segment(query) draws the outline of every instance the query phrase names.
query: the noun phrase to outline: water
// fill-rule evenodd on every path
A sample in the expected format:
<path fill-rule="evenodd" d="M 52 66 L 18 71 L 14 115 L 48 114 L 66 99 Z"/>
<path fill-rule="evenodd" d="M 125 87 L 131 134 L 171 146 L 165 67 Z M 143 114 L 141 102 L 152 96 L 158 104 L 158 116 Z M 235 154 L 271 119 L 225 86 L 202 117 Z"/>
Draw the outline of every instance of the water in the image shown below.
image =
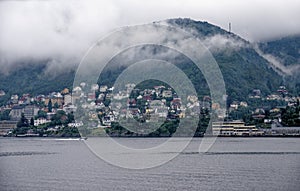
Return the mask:
<path fill-rule="evenodd" d="M 155 168 L 144 170 L 130 170 L 113 166 L 99 159 L 89 150 L 83 141 L 70 139 L 8 138 L 0 138 L 0 191 L 10 190 L 14 191 L 23 190 L 73 190 L 131 190 L 135 191 L 146 190 L 267 190 L 299 190 L 300 186 L 300 138 L 218 138 L 212 149 L 207 154 L 197 154 L 198 148 L 201 139 L 194 139 L 187 149 L 170 162 Z M 117 141 L 136 147 L 146 148 L 162 141 L 164 139 L 154 138 L 145 139 L 137 138 L 124 138 Z M 164 153 L 156 153 L 157 157 L 163 157 Z"/>

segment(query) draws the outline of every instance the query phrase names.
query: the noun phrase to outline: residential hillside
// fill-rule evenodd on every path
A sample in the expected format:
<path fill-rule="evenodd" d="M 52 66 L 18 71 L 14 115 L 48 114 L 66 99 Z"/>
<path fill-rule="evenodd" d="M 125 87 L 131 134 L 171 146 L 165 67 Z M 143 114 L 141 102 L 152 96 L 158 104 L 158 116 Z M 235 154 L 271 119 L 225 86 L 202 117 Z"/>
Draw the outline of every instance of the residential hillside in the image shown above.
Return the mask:
<path fill-rule="evenodd" d="M 18 63 L 18 67 L 12 69 L 7 73 L 0 73 L 0 90 L 4 91 L 6 95 L 0 96 L 0 105 L 1 105 L 10 99 L 11 95 L 17 94 L 20 95 L 28 93 L 32 95 L 47 94 L 54 91 L 61 91 L 64 87 L 68 88 L 72 87 L 75 73 L 75 69 L 66 68 L 61 71 L 51 72 L 47 72 L 47 63 L 50 61 L 31 61 L 29 62 L 25 61 L 22 63 Z"/>

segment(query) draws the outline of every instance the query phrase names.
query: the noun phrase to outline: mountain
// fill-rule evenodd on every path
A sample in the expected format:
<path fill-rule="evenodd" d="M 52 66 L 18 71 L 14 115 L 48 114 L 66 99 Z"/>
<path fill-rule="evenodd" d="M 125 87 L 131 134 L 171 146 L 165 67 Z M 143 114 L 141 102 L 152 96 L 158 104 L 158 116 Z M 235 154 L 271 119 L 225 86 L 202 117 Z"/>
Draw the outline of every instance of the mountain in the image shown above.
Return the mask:
<path fill-rule="evenodd" d="M 254 89 L 260 89 L 263 94 L 266 95 L 277 89 L 282 83 L 282 77 L 278 74 L 269 66 L 268 61 L 258 54 L 251 43 L 232 33 L 224 30 L 219 27 L 206 22 L 196 21 L 189 19 L 172 19 L 167 21 L 173 25 L 191 32 L 201 40 L 209 49 L 215 58 L 220 68 L 224 78 L 227 91 L 227 93 L 232 100 L 247 100 L 248 95 Z"/>
<path fill-rule="evenodd" d="M 269 61 L 259 54 L 251 43 L 238 36 L 219 27 L 206 22 L 196 21 L 189 19 L 171 19 L 166 21 L 169 24 L 178 27 L 191 33 L 201 40 L 205 46 L 207 46 L 218 63 L 224 78 L 227 92 L 230 100 L 247 100 L 249 95 L 253 89 L 260 89 L 263 95 L 266 95 L 277 90 L 280 85 L 284 85 L 284 78 L 275 71 L 270 65 Z M 29 93 L 35 95 L 43 93 L 44 94 L 54 91 L 59 91 L 66 87 L 72 87 L 73 80 L 76 68 L 64 69 L 56 74 L 46 72 L 49 61 L 25 61 L 15 69 L 4 75 L 0 75 L 0 89 L 5 91 L 8 95 L 0 97 L 0 102 L 8 99 L 10 95 L 15 94 Z M 207 85 L 203 76 L 195 79 L 195 69 L 185 64 L 184 60 L 177 65 L 184 71 L 193 82 L 200 96 L 208 95 L 209 91 Z M 107 68 L 105 73 L 100 76 L 101 83 L 111 85 L 114 80 L 125 68 L 120 67 L 118 68 Z M 265 52 L 275 50 L 270 53 L 277 55 L 277 51 L 280 43 L 270 43 L 262 43 L 258 46 Z M 298 58 L 295 51 L 291 51 L 284 52 L 285 56 L 281 59 L 288 58 L 291 60 Z M 282 47 L 287 47 L 291 45 L 290 40 L 281 40 Z M 291 53 L 291 57 L 287 56 Z M 297 89 L 296 93 L 300 93 Z"/>

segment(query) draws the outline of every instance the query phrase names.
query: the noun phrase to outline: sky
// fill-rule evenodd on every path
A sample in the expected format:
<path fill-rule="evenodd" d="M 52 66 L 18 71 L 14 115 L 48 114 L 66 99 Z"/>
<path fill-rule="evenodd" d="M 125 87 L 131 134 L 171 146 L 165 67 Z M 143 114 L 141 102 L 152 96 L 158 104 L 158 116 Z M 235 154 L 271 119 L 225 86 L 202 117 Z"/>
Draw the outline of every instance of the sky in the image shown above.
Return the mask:
<path fill-rule="evenodd" d="M 149 23 L 155 21 L 164 20 L 170 18 L 190 18 L 196 20 L 205 21 L 219 26 L 227 30 L 229 22 L 231 23 L 233 32 L 246 39 L 252 42 L 263 41 L 295 34 L 300 34 L 300 0 L 294 0 L 187 0 L 78 0 L 2 0 L 0 3 L 0 64 L 5 67 L 18 60 L 26 58 L 41 59 L 54 57 L 58 59 L 76 61 L 83 56 L 90 46 L 94 44 L 97 40 L 118 27 Z"/>

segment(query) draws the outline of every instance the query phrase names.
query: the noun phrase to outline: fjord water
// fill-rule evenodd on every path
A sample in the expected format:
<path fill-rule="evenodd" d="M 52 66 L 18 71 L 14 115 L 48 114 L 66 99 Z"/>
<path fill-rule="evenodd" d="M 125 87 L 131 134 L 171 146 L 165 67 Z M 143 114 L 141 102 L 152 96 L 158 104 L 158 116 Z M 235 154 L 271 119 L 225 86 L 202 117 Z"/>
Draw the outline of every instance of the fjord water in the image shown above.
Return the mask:
<path fill-rule="evenodd" d="M 180 153 L 176 158 L 161 166 L 145 170 L 135 170 L 125 169 L 113 166 L 101 160 L 90 151 L 83 141 L 72 139 L 8 138 L 0 138 L 0 191 L 10 190 L 14 191 L 31 190 L 29 191 L 41 190 L 131 190 L 135 191 L 146 190 L 283 190 L 288 191 L 299 190 L 300 186 L 300 138 L 219 138 L 208 153 L 202 154 L 197 153 L 201 138 L 195 138 L 184 152 Z M 150 147 L 164 141 L 163 138 L 121 138 L 116 141 L 129 146 L 143 148 Z M 165 153 L 153 153 L 162 158 Z"/>

